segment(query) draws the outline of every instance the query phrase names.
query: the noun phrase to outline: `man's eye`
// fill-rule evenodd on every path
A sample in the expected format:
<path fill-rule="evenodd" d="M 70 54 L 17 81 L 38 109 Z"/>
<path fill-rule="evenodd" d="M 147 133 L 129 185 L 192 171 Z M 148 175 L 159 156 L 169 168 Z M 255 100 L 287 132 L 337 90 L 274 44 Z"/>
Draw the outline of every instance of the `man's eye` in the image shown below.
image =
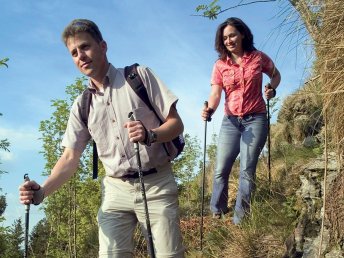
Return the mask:
<path fill-rule="evenodd" d="M 84 45 L 80 48 L 83 50 L 85 50 L 89 49 L 89 45 Z"/>

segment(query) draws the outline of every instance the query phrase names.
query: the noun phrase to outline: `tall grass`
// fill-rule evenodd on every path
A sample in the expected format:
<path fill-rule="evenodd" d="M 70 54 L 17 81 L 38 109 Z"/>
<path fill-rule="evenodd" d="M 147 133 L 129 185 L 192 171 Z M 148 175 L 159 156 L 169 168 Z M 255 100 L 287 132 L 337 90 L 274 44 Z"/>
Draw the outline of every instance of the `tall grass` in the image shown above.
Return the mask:
<path fill-rule="evenodd" d="M 271 184 L 268 179 L 266 163 L 263 156 L 260 161 L 257 170 L 256 190 L 252 198 L 251 211 L 245 220 L 239 226 L 232 223 L 232 213 L 227 214 L 223 219 L 213 219 L 208 212 L 204 218 L 203 239 L 203 250 L 200 250 L 200 227 L 201 219 L 198 212 L 182 217 L 181 226 L 185 245 L 187 249 L 187 257 L 212 257 L 216 258 L 225 257 L 241 258 L 264 257 L 282 257 L 286 250 L 285 243 L 286 239 L 292 234 L 298 222 L 299 213 L 297 199 L 295 196 L 296 190 L 300 187 L 299 174 L 300 168 L 304 166 L 306 160 L 317 155 L 313 150 L 301 147 L 298 148 L 291 145 L 272 153 L 272 171 Z M 238 175 L 238 166 L 236 165 L 230 180 L 229 205 L 234 205 Z M 181 206 L 185 205 L 181 202 Z"/>

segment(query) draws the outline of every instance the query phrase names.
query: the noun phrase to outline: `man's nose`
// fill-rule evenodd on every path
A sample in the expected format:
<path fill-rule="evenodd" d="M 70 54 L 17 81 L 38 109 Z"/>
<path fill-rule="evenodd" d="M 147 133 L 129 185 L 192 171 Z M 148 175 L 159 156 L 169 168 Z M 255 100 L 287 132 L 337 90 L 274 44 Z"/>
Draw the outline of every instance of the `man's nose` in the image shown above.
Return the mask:
<path fill-rule="evenodd" d="M 78 50 L 78 55 L 79 59 L 83 59 L 87 56 L 86 55 L 85 51 L 81 50 Z"/>

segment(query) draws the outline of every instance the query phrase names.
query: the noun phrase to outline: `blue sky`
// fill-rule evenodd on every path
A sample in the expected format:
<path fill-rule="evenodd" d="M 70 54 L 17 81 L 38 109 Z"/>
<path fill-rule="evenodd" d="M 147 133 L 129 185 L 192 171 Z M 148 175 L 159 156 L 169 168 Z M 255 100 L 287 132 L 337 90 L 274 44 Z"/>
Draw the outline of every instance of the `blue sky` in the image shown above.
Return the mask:
<path fill-rule="evenodd" d="M 242 18 L 252 30 L 255 38 L 255 46 L 269 55 L 275 62 L 282 75 L 282 81 L 277 95 L 282 99 L 299 87 L 304 79 L 306 67 L 310 66 L 303 45 L 295 48 L 287 43 L 285 32 L 276 29 L 281 22 L 282 17 L 275 16 L 281 9 L 278 2 L 250 5 L 225 12 L 215 20 L 192 16 L 197 5 L 207 3 L 207 1 L 155 0 L 109 1 L 52 0 L 48 1 L 40 0 L 31 1 L 23 0 L 0 0 L 1 11 L 0 20 L 1 26 L 0 59 L 9 57 L 8 68 L 0 68 L 0 85 L 1 89 L 0 112 L 4 114 L 0 119 L 0 139 L 6 138 L 11 142 L 10 153 L 0 151 L 0 169 L 10 172 L 0 177 L 0 187 L 7 197 L 8 206 L 5 213 L 6 220 L 4 225 L 11 225 L 14 219 L 24 216 L 24 207 L 19 204 L 18 187 L 23 180 L 23 174 L 28 173 L 31 178 L 39 182 L 45 180 L 41 175 L 45 163 L 41 154 L 42 144 L 38 130 L 40 121 L 48 119 L 51 113 L 51 99 L 65 99 L 65 87 L 74 83 L 76 78 L 80 76 L 61 40 L 61 33 L 66 25 L 74 18 L 87 18 L 96 22 L 108 44 L 108 57 L 113 66 L 120 67 L 137 62 L 153 69 L 158 75 L 179 98 L 178 109 L 185 125 L 185 132 L 203 139 L 204 124 L 200 118 L 200 110 L 210 91 L 210 74 L 217 55 L 214 49 L 214 37 L 217 26 L 228 17 L 233 16 Z M 208 135 L 218 132 L 223 112 L 222 103 L 208 127 Z M 31 227 L 43 216 L 38 207 L 31 207 Z M 228 7 L 228 1 L 220 1 L 223 7 Z M 240 2 L 234 0 L 230 3 Z"/>

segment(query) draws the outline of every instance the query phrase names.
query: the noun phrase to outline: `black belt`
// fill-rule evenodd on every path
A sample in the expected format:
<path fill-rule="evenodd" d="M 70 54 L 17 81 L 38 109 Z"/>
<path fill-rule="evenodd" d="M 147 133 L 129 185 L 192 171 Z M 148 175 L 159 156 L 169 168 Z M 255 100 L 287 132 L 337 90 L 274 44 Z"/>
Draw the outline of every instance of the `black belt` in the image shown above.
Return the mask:
<path fill-rule="evenodd" d="M 132 178 L 139 178 L 139 174 L 136 170 L 136 172 L 132 174 L 127 174 L 123 176 L 121 177 L 125 179 Z M 142 171 L 142 175 L 145 176 L 152 174 L 157 173 L 157 170 L 154 168 L 151 169 L 147 171 Z"/>

